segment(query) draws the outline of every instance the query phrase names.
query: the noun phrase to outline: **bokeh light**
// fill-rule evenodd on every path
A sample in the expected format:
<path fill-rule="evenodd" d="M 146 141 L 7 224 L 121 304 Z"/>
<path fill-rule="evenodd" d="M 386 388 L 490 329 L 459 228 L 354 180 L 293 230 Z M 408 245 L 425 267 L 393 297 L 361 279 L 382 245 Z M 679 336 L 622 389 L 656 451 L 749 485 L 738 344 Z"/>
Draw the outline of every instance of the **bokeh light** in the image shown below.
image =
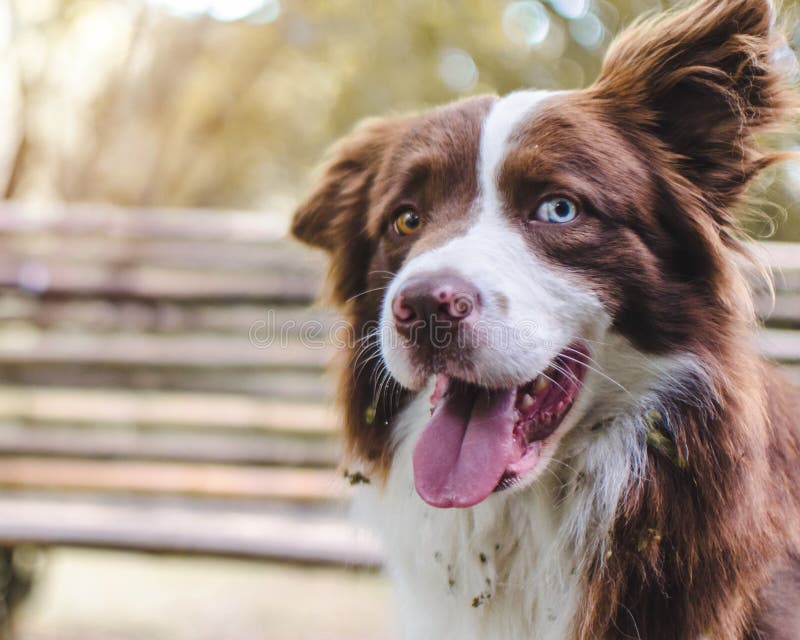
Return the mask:
<path fill-rule="evenodd" d="M 254 22 L 261 23 L 272 22 L 277 19 L 280 13 L 280 0 L 148 0 L 152 3 L 161 5 L 176 15 L 189 16 L 196 16 L 207 15 L 216 20 L 224 22 L 234 22 L 247 19 Z"/>
<path fill-rule="evenodd" d="M 584 17 L 588 12 L 590 3 L 589 0 L 550 0 L 550 4 L 557 13 L 563 17 L 569 19 L 576 19 Z"/>
<path fill-rule="evenodd" d="M 538 56 L 550 61 L 556 61 L 564 55 L 569 43 L 569 39 L 563 24 L 559 21 L 551 21 L 547 36 L 542 42 L 532 47 Z"/>
<path fill-rule="evenodd" d="M 263 7 L 251 15 L 248 19 L 251 22 L 258 24 L 268 24 L 277 20 L 281 12 L 281 5 L 279 0 L 267 0 L 262 3 Z"/>
<path fill-rule="evenodd" d="M 209 9 L 211 4 L 211 0 L 146 0 L 152 4 L 159 5 L 164 7 L 176 15 L 183 16 L 198 16 L 206 13 Z"/>
<path fill-rule="evenodd" d="M 547 37 L 550 30 L 550 17 L 549 13 L 542 3 L 535 0 L 514 2 L 506 7 L 503 13 L 502 20 L 503 31 L 510 41 L 521 46 L 534 46 L 542 43 Z"/>
<path fill-rule="evenodd" d="M 445 84 L 453 91 L 457 93 L 464 93 L 472 89 L 477 83 L 479 75 L 477 67 L 471 56 L 466 52 L 460 49 L 451 48 L 442 51 L 439 58 L 439 74 Z"/>
<path fill-rule="evenodd" d="M 603 43 L 606 31 L 602 21 L 595 14 L 590 12 L 583 17 L 569 22 L 569 30 L 572 37 L 577 43 L 586 48 L 592 50 L 599 48 Z"/>
<path fill-rule="evenodd" d="M 262 0 L 218 0 L 210 2 L 208 13 L 213 18 L 222 21 L 237 21 L 246 18 L 250 16 L 260 9 L 263 3 Z"/>

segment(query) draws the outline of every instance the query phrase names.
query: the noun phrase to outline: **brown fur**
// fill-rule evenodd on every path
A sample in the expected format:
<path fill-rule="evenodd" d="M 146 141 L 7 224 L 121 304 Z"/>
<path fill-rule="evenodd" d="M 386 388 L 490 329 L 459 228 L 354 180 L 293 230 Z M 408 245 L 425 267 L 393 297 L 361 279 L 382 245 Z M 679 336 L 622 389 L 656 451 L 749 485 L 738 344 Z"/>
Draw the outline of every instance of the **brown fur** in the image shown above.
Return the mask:
<path fill-rule="evenodd" d="M 691 353 L 702 362 L 710 382 L 697 380 L 692 399 L 663 398 L 670 409 L 655 427 L 675 446 L 676 459 L 649 450 L 648 478 L 635 486 L 619 509 L 606 556 L 591 559 L 583 618 L 575 625 L 578 640 L 609 638 L 761 640 L 800 638 L 800 435 L 798 395 L 754 352 L 748 292 L 733 256 L 744 251 L 734 213 L 754 175 L 780 157 L 760 151 L 752 136 L 783 123 L 795 101 L 771 62 L 777 41 L 767 0 L 703 0 L 691 8 L 637 24 L 613 44 L 598 80 L 590 89 L 555 98 L 517 133 L 519 145 L 501 167 L 500 187 L 513 221 L 526 225 L 528 213 L 545 194 L 568 195 L 581 205 L 581 222 L 557 233 L 544 228 L 529 236 L 533 251 L 591 283 L 615 322 L 613 327 L 646 354 Z M 477 188 L 474 176 L 480 123 L 494 98 L 477 98 L 419 116 L 371 121 L 339 146 L 316 188 L 299 208 L 292 231 L 298 238 L 332 252 L 331 289 L 361 338 L 378 316 L 384 286 L 406 259 L 466 229 Z M 391 418 L 407 397 L 383 383 L 372 353 L 376 343 L 368 339 L 347 353 L 341 388 L 351 452 L 384 472 L 391 462 Z M 414 204 L 426 211 L 425 229 L 414 238 L 391 238 L 390 217 L 403 204 Z"/>

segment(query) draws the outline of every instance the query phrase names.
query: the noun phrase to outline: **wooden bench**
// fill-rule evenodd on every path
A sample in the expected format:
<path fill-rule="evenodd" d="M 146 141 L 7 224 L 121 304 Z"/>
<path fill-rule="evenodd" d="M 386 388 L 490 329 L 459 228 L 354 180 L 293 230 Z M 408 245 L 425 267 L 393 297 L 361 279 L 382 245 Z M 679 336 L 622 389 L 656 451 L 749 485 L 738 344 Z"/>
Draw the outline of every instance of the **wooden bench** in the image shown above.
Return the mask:
<path fill-rule="evenodd" d="M 0 205 L 0 545 L 77 545 L 188 553 L 203 553 L 368 567 L 378 564 L 381 552 L 373 540 L 349 527 L 345 517 L 348 489 L 336 468 L 339 451 L 336 420 L 329 407 L 333 387 L 323 373 L 331 348 L 309 349 L 301 343 L 296 326 L 313 319 L 328 327 L 334 317 L 330 310 L 309 306 L 321 287 L 324 259 L 283 238 L 285 219 L 260 213 L 209 211 L 144 211 L 95 206 L 34 207 L 5 204 Z M 800 246 L 775 244 L 759 247 L 775 272 L 776 296 L 774 304 L 764 286 L 757 286 L 757 305 L 768 326 L 758 336 L 764 352 L 784 365 L 791 376 L 800 382 Z M 294 321 L 284 344 L 265 348 L 263 342 L 288 321 Z"/>
<path fill-rule="evenodd" d="M 283 239 L 285 220 L 258 213 L 206 211 L 138 211 L 96 206 L 34 207 L 6 203 L 0 206 L 0 545 L 74 545 L 254 557 L 306 563 L 375 567 L 381 555 L 375 542 L 352 528 L 346 519 L 348 487 L 337 468 L 340 446 L 330 402 L 332 385 L 322 374 L 331 349 L 308 349 L 300 342 L 297 327 L 309 319 L 327 327 L 334 317 L 329 311 L 309 306 L 320 289 L 323 259 Z M 265 348 L 263 341 L 291 321 L 284 343 Z"/>

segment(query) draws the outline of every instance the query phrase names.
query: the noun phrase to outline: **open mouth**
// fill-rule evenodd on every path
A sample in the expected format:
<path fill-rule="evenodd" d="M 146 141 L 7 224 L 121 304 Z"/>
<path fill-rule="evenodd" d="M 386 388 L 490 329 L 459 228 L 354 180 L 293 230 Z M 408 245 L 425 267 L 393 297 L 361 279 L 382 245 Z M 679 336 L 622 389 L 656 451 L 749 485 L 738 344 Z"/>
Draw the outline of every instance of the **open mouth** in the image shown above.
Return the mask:
<path fill-rule="evenodd" d="M 494 492 L 510 487 L 536 468 L 544 445 L 556 432 L 573 405 L 581 388 L 588 361 L 588 350 L 581 345 L 571 345 L 555 358 L 550 365 L 532 380 L 520 386 L 506 389 L 490 389 L 439 375 L 431 400 L 432 415 L 415 448 L 413 459 L 416 489 L 423 500 L 435 507 L 470 507 L 481 502 Z"/>

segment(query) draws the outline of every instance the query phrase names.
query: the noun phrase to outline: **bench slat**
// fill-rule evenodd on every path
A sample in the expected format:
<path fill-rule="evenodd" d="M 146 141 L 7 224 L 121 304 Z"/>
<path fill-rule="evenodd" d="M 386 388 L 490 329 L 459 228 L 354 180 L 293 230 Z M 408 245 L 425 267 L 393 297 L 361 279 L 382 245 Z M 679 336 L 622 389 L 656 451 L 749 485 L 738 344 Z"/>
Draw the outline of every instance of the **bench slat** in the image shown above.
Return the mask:
<path fill-rule="evenodd" d="M 27 289 L 46 295 L 122 299 L 201 301 L 254 301 L 309 302 L 319 291 L 321 284 L 318 275 L 308 274 L 251 271 L 234 274 L 217 270 L 193 270 L 141 265 L 122 265 L 114 269 L 98 270 L 95 265 L 68 263 L 54 259 L 37 261 L 33 267 L 23 268 L 23 264 L 0 256 L 0 287 Z"/>
<path fill-rule="evenodd" d="M 0 203 L 0 233 L 18 233 L 51 232 L 65 238 L 78 234 L 96 234 L 109 237 L 200 239 L 215 242 L 258 243 L 278 241 L 285 237 L 289 219 L 285 216 L 254 211 L 194 209 L 128 208 L 105 204 L 69 204 L 65 203 L 33 204 L 4 201 Z"/>
<path fill-rule="evenodd" d="M 328 514 L 260 506 L 256 510 L 233 504 L 213 505 L 188 499 L 180 503 L 156 502 L 144 499 L 108 501 L 91 496 L 84 497 L 19 493 L 0 495 L 0 544 L 67 545 L 122 549 L 141 549 L 154 552 L 209 554 L 318 565 L 345 565 L 372 569 L 380 564 L 382 553 L 378 541 L 365 531 L 354 528 L 344 514 Z"/>
<path fill-rule="evenodd" d="M 244 465 L 335 468 L 340 458 L 340 447 L 337 439 L 317 437 L 312 438 L 235 432 L 195 432 L 164 430 L 76 426 L 66 425 L 9 423 L 0 421 L 0 454 L 23 456 L 67 457 L 97 459 L 222 463 Z"/>
<path fill-rule="evenodd" d="M 333 352 L 323 331 L 310 342 L 303 344 L 296 340 L 289 340 L 284 344 L 277 338 L 269 337 L 270 343 L 261 342 L 257 334 L 252 343 L 247 332 L 239 336 L 203 335 L 166 335 L 139 333 L 117 334 L 94 334 L 76 331 L 44 331 L 12 329 L 0 332 L 0 364 L 20 362 L 44 364 L 101 365 L 163 367 L 184 367 L 223 368 L 230 367 L 300 369 L 309 368 L 321 370 L 332 357 Z"/>
<path fill-rule="evenodd" d="M 316 275 L 323 272 L 325 264 L 322 252 L 302 251 L 297 243 L 287 240 L 258 243 L 250 242 L 231 242 L 221 238 L 216 240 L 153 237 L 133 238 L 95 234 L 89 235 L 70 235 L 67 242 L 62 234 L 43 232 L 0 233 L 0 254 L 11 262 L 36 262 L 52 258 L 76 264 L 92 265 L 96 269 L 113 269 L 123 265 L 137 264 L 163 267 L 206 268 L 236 274 L 243 269 L 265 271 L 269 270 Z"/>
<path fill-rule="evenodd" d="M 337 414 L 325 405 L 292 403 L 241 395 L 155 392 L 138 392 L 111 389 L 41 388 L 14 386 L 0 386 L 0 419 L 9 421 L 73 423 L 134 426 L 138 428 L 181 427 L 196 429 L 252 430 L 327 436 L 337 432 Z"/>
<path fill-rule="evenodd" d="M 346 499 L 350 494 L 339 474 L 329 470 L 277 468 L 215 464 L 78 459 L 72 458 L 45 458 L 29 456 L 0 456 L 0 487 L 7 489 L 54 489 L 78 491 L 96 491 L 146 494 L 227 497 L 303 502 L 336 501 Z"/>
<path fill-rule="evenodd" d="M 759 343 L 762 353 L 767 357 L 777 361 L 795 364 L 800 362 L 800 332 L 783 329 L 769 329 L 759 333 L 758 338 Z"/>
<path fill-rule="evenodd" d="M 19 362 L 0 363 L 0 380 L 17 384 L 35 386 L 55 386 L 62 387 L 67 384 L 79 388 L 113 387 L 145 392 L 164 390 L 168 391 L 246 394 L 289 401 L 318 403 L 333 398 L 333 384 L 329 377 L 321 376 L 319 369 L 308 369 L 300 371 L 263 368 L 219 368 L 215 369 L 171 367 L 149 368 L 145 365 L 138 366 L 114 364 L 86 366 L 67 362 L 59 363 Z"/>
<path fill-rule="evenodd" d="M 329 308 L 292 305 L 270 305 L 247 303 L 194 303 L 190 302 L 131 300 L 114 302 L 102 298 L 69 300 L 35 296 L 18 292 L 8 292 L 0 297 L 0 331 L 27 325 L 43 330 L 66 330 L 79 328 L 89 332 L 133 332 L 140 331 L 157 332 L 168 335 L 193 332 L 246 335 L 255 326 L 260 330 L 263 326 L 276 333 L 284 326 L 286 335 L 296 336 L 301 326 L 311 322 L 321 323 L 327 331 L 338 318 L 336 313 Z"/>

